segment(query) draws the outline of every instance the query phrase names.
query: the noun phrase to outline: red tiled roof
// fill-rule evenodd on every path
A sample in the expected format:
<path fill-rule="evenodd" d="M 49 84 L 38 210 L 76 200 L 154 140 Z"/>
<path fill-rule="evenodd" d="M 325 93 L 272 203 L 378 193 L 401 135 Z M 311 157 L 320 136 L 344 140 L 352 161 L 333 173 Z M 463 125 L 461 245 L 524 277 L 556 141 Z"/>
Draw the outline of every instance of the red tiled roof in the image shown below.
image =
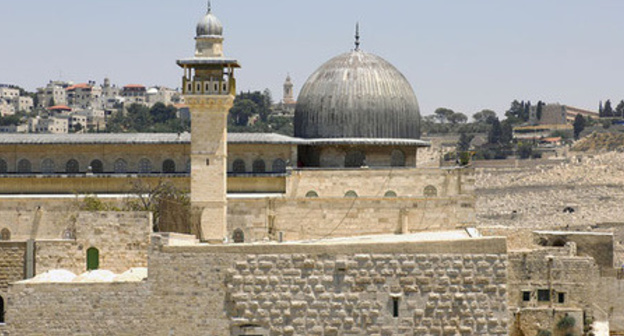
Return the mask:
<path fill-rule="evenodd" d="M 55 106 L 49 107 L 46 109 L 51 110 L 63 110 L 69 111 L 73 110 L 69 107 L 65 105 L 57 105 Z"/>
<path fill-rule="evenodd" d="M 144 85 L 136 84 L 129 84 L 125 86 L 124 85 L 124 89 L 129 88 L 145 88 L 145 86 Z"/>
<path fill-rule="evenodd" d="M 65 90 L 69 91 L 74 90 L 78 88 L 84 89 L 85 88 L 91 88 L 91 86 L 89 84 L 85 83 L 80 83 L 82 84 L 77 84 L 69 87 Z"/>

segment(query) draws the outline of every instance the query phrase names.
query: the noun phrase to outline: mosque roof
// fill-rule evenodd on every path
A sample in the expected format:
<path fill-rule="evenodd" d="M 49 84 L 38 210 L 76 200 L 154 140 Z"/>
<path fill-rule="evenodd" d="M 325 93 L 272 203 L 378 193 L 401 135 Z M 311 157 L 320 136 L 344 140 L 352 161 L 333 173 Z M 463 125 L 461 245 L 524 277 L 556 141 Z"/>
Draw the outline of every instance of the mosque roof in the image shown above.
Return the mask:
<path fill-rule="evenodd" d="M 0 145 L 31 144 L 188 144 L 191 140 L 191 134 L 186 132 L 181 134 L 173 133 L 96 133 L 74 134 L 24 134 L 18 133 L 0 134 Z M 273 133 L 228 133 L 228 144 L 280 144 L 303 145 L 392 145 L 424 147 L 430 145 L 427 141 L 415 139 L 381 138 L 344 138 L 322 139 L 305 139 Z"/>

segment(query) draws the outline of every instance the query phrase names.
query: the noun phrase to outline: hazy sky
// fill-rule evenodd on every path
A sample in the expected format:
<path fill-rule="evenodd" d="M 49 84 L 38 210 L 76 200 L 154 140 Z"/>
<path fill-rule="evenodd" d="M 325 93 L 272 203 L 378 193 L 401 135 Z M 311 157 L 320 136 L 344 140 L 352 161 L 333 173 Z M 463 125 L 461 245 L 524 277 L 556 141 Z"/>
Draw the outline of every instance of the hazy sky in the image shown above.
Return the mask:
<path fill-rule="evenodd" d="M 416 92 L 423 114 L 430 114 L 438 107 L 447 107 L 470 115 L 486 107 L 503 114 L 513 99 L 554 102 L 596 110 L 599 100 L 611 99 L 616 102 L 624 98 L 624 19 L 624 0 L 529 0 L 517 1 L 495 0 L 484 1 L 464 0 L 429 1 L 413 0 L 317 0 L 313 1 L 257 0 L 213 0 L 213 11 L 224 25 L 226 55 L 237 58 L 243 67 L 238 74 L 239 90 L 271 89 L 275 100 L 281 98 L 283 78 L 290 72 L 297 92 L 311 73 L 329 58 L 352 49 L 355 22 L 360 21 L 363 50 L 381 56 L 396 66 L 408 79 Z M 202 0 L 0 0 L 0 83 L 16 84 L 32 90 L 52 79 L 101 82 L 107 76 L 118 85 L 133 83 L 178 87 L 183 72 L 174 64 L 176 59 L 191 56 L 194 49 L 194 32 L 196 23 L 205 12 L 206 2 Z"/>

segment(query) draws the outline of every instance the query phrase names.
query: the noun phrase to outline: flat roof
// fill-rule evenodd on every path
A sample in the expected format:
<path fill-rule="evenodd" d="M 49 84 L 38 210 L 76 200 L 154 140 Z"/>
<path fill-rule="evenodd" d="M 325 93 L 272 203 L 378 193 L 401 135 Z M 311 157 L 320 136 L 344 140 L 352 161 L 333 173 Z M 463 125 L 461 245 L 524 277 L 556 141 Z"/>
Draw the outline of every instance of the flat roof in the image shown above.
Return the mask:
<path fill-rule="evenodd" d="M 191 140 L 191 133 L 186 132 L 182 133 L 94 133 L 72 134 L 6 133 L 0 134 L 0 145 L 33 144 L 189 144 Z M 427 141 L 416 139 L 391 139 L 359 138 L 313 139 L 305 139 L 274 133 L 228 133 L 227 137 L 230 144 L 281 144 L 306 145 L 391 145 L 425 147 L 431 144 Z"/>

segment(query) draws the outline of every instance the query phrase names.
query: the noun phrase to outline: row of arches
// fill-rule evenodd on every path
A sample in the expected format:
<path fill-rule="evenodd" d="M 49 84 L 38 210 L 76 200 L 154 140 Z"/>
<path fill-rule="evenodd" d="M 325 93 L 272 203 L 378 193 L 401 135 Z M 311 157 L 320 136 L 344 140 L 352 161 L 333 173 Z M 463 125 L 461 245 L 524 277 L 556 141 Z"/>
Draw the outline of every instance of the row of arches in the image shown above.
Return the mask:
<path fill-rule="evenodd" d="M 267 165 L 263 159 L 257 159 L 252 162 L 251 173 L 263 173 L 267 172 Z M 282 173 L 286 171 L 286 163 L 283 159 L 277 158 L 272 163 L 271 168 L 268 172 Z M 248 172 L 246 164 L 244 160 L 239 158 L 234 160 L 232 166 L 232 171 L 235 173 L 244 173 Z"/>
<path fill-rule="evenodd" d="M 437 197 L 437 188 L 431 185 L 427 185 L 423 190 L 423 195 L 426 197 Z M 305 197 L 312 198 L 319 197 L 319 195 L 315 190 L 311 190 L 306 193 Z M 350 197 L 358 197 L 358 193 L 352 190 L 348 190 L 344 195 L 345 198 Z M 385 192 L 384 197 L 398 197 L 398 195 L 395 191 L 389 190 Z"/>
<path fill-rule="evenodd" d="M 54 160 L 49 157 L 41 161 L 40 169 L 41 173 L 47 174 L 51 174 L 60 172 L 70 174 L 76 174 L 81 172 L 104 173 L 104 164 L 101 160 L 97 159 L 91 161 L 88 167 L 81 167 L 79 161 L 75 159 L 71 159 L 67 161 L 58 168 Z M 137 172 L 146 174 L 155 172 L 155 166 L 150 159 L 143 158 L 138 161 L 137 168 Z M 129 163 L 125 159 L 119 158 L 113 162 L 113 173 L 129 173 Z M 33 172 L 33 166 L 30 160 L 26 159 L 22 159 L 17 162 L 17 173 L 27 174 Z M 161 167 L 161 173 L 176 173 L 176 163 L 171 159 L 167 159 L 162 162 Z M 0 173 L 8 173 L 8 166 L 6 160 L 0 158 Z M 188 172 L 190 169 L 190 160 L 186 168 Z"/>

